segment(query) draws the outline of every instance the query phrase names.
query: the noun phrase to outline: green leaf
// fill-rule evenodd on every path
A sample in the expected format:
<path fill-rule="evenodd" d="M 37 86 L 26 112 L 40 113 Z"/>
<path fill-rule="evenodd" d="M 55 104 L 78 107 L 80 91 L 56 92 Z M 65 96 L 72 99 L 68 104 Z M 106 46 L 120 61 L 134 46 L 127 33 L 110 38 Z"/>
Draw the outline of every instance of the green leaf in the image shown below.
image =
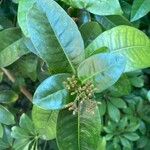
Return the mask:
<path fill-rule="evenodd" d="M 101 101 L 101 104 L 98 106 L 99 108 L 100 115 L 103 116 L 106 112 L 106 101 Z"/>
<path fill-rule="evenodd" d="M 24 34 L 24 35 L 28 37 L 29 35 L 27 25 L 27 15 L 29 12 L 29 11 L 32 7 L 35 2 L 35 0 L 19 0 L 18 13 L 18 21 L 19 25 L 21 28 Z"/>
<path fill-rule="evenodd" d="M 136 87 L 140 88 L 144 86 L 144 78 L 141 76 L 137 77 L 134 77 L 130 78 L 130 81 L 133 86 Z"/>
<path fill-rule="evenodd" d="M 1 105 L 0 106 L 0 123 L 7 124 L 5 125 L 10 125 L 15 123 L 14 118 L 14 117 L 6 108 Z"/>
<path fill-rule="evenodd" d="M 11 90 L 4 90 L 0 91 L 0 103 L 10 103 L 15 102 L 18 98 L 18 94 Z"/>
<path fill-rule="evenodd" d="M 76 8 L 85 9 L 90 12 L 94 14 L 101 15 L 107 15 L 122 14 L 122 11 L 118 0 L 109 0 L 109 2 L 106 0 L 101 1 L 97 0 L 77 0 L 79 1 L 75 0 L 61 0 L 71 6 Z"/>
<path fill-rule="evenodd" d="M 134 0 L 132 7 L 131 16 L 131 21 L 135 21 L 139 19 L 145 15 L 150 11 L 150 1 L 148 0 Z"/>
<path fill-rule="evenodd" d="M 28 53 L 29 53 L 29 52 L 25 45 L 24 44 L 24 38 L 21 38 L 21 33 L 19 29 L 15 28 L 11 28 L 0 32 L 0 42 L 2 43 L 0 47 L 0 67 L 4 67 L 8 66 L 17 60 L 22 56 Z"/>
<path fill-rule="evenodd" d="M 120 54 L 126 57 L 127 61 L 125 72 L 132 71 L 139 69 L 145 68 L 150 66 L 150 41 L 149 39 L 144 33 L 137 29 L 132 27 L 122 25 L 109 30 L 104 32 L 93 41 L 86 49 L 86 52 L 87 50 L 89 54 L 104 46 L 109 48 L 110 52 L 111 53 L 115 53 Z"/>
<path fill-rule="evenodd" d="M 0 125 L 0 138 L 4 137 L 3 136 L 3 127 L 1 123 Z"/>
<path fill-rule="evenodd" d="M 109 102 L 108 102 L 107 106 L 108 110 L 108 113 L 111 119 L 116 122 L 119 122 L 120 118 L 120 113 L 119 109 Z"/>
<path fill-rule="evenodd" d="M 105 138 L 101 138 L 99 142 L 97 150 L 106 150 L 106 139 Z"/>
<path fill-rule="evenodd" d="M 131 141 L 137 141 L 139 138 L 138 134 L 134 133 L 127 133 L 122 135 L 124 136 L 124 137 Z"/>
<path fill-rule="evenodd" d="M 84 102 L 82 106 L 81 106 L 80 104 L 78 113 L 74 115 L 70 111 L 66 110 L 61 110 L 58 116 L 57 129 L 57 142 L 60 150 L 65 150 L 69 148 L 71 150 L 79 150 L 84 149 L 97 150 L 99 142 L 100 136 L 100 129 L 101 123 L 99 113 L 97 106 L 91 108 L 91 106 L 90 102 L 86 101 L 87 102 Z M 86 106 L 83 107 L 83 105 L 84 105 Z"/>
<path fill-rule="evenodd" d="M 107 28 L 107 30 L 120 25 L 125 25 L 132 26 L 132 25 L 127 18 L 121 15 L 117 15 L 103 16 L 97 16 L 96 14 L 95 18 L 106 30 Z"/>
<path fill-rule="evenodd" d="M 130 81 L 127 76 L 126 74 L 123 74 L 120 78 L 113 86 L 108 89 L 109 91 L 109 95 L 111 95 L 113 97 L 120 97 L 129 95 L 131 91 L 132 87 Z"/>
<path fill-rule="evenodd" d="M 84 46 L 82 38 L 77 26 L 73 20 L 67 14 L 55 1 L 51 0 L 37 0 L 36 2 L 30 10 L 27 17 L 27 21 L 29 34 L 32 42 L 36 49 L 35 53 L 39 55 L 48 65 L 51 69 L 51 71 L 58 72 L 70 71 L 70 67 L 75 74 L 75 69 L 84 59 Z"/>
<path fill-rule="evenodd" d="M 86 23 L 81 26 L 80 29 L 81 34 L 84 41 L 85 47 L 87 47 L 96 37 L 102 33 L 102 29 L 101 26 L 96 22 L 92 21 L 87 23 Z"/>
<path fill-rule="evenodd" d="M 118 108 L 126 108 L 127 106 L 124 100 L 120 98 L 113 98 L 113 96 L 110 100 L 112 104 Z"/>
<path fill-rule="evenodd" d="M 95 85 L 96 91 L 97 92 L 101 92 L 114 84 L 119 78 L 124 70 L 125 66 L 125 61 L 124 57 L 117 55 L 106 53 L 102 54 L 97 54 L 90 57 L 81 63 L 77 70 L 79 79 L 84 83 L 88 81 L 89 79 Z"/>
<path fill-rule="evenodd" d="M 26 114 L 22 114 L 20 118 L 19 126 L 24 129 L 29 133 L 36 134 L 34 131 L 34 125 L 32 121 Z"/>
<path fill-rule="evenodd" d="M 65 106 L 69 101 L 69 94 L 67 90 L 66 90 L 64 85 L 63 82 L 66 81 L 67 77 L 71 76 L 68 74 L 58 74 L 53 76 L 52 76 L 43 81 L 36 90 L 33 99 L 33 104 L 34 104 L 39 107 L 46 110 L 52 110 L 61 109 L 65 107 Z"/>
<path fill-rule="evenodd" d="M 131 145 L 129 141 L 125 138 L 124 137 L 120 137 L 121 142 L 123 146 L 131 149 Z"/>
<path fill-rule="evenodd" d="M 32 116 L 33 122 L 35 126 L 35 128 L 38 132 L 40 135 L 42 139 L 47 140 L 51 140 L 55 138 L 56 138 L 56 125 L 58 113 L 58 111 L 54 111 L 44 110 L 35 106 L 34 106 L 32 110 Z"/>

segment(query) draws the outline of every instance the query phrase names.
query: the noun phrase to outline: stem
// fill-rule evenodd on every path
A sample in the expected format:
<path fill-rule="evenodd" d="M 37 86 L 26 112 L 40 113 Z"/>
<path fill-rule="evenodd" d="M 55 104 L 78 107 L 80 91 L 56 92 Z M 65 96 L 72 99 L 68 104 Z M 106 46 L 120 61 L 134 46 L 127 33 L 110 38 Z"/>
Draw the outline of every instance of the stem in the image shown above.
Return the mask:
<path fill-rule="evenodd" d="M 4 68 L 1 68 L 1 69 L 8 78 L 12 83 L 15 83 L 16 80 L 13 74 L 8 70 Z M 20 90 L 27 98 L 28 99 L 32 102 L 32 98 L 33 99 L 32 95 L 24 86 L 20 86 Z"/>

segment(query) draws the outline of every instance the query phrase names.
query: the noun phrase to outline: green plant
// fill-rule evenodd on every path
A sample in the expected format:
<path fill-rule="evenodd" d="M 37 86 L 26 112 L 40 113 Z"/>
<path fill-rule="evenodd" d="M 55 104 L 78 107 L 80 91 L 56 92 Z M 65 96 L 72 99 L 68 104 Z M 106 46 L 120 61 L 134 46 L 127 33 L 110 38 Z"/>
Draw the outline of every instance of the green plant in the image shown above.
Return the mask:
<path fill-rule="evenodd" d="M 1 12 L 0 19 L 6 20 L 1 24 L 0 39 L 0 98 L 0 135 L 0 149 L 31 150 L 42 149 L 67 150 L 81 150 L 130 149 L 147 149 L 149 145 L 149 125 L 150 121 L 149 116 L 149 80 L 150 54 L 149 25 L 147 19 L 150 15 L 146 15 L 150 9 L 148 1 L 134 0 L 132 7 L 130 2 L 123 0 L 98 1 L 68 0 L 57 1 L 51 0 L 32 0 L 8 1 L 2 0 L 0 11 Z M 129 15 L 131 15 L 131 21 L 129 21 Z"/>

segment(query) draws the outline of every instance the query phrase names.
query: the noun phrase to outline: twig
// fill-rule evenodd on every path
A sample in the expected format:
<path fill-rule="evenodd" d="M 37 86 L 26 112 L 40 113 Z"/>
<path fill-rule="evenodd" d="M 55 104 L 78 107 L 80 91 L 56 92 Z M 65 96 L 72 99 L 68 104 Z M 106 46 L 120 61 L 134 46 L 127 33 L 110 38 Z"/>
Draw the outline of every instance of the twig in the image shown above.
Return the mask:
<path fill-rule="evenodd" d="M 8 70 L 4 68 L 1 68 L 1 69 L 8 78 L 12 83 L 15 83 L 16 80 L 13 74 Z M 33 97 L 32 96 L 32 95 L 24 86 L 20 86 L 20 91 L 32 102 Z"/>

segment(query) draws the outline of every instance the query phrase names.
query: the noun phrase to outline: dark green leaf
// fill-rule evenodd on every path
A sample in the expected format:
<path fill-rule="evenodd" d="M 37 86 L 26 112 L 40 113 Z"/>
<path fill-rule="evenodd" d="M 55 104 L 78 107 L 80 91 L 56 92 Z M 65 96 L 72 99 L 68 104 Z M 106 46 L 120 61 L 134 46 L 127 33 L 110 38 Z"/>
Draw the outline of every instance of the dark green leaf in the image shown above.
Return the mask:
<path fill-rule="evenodd" d="M 148 0 L 134 0 L 132 7 L 131 16 L 131 21 L 134 21 L 139 19 L 145 15 L 150 11 L 150 1 Z"/>
<path fill-rule="evenodd" d="M 11 90 L 4 90 L 0 91 L 0 103 L 8 103 L 15 102 L 18 98 L 18 94 Z"/>
<path fill-rule="evenodd" d="M 14 118 L 14 117 L 6 108 L 1 105 L 0 106 L 0 123 L 7 124 L 5 125 L 10 125 L 15 123 Z"/>
<path fill-rule="evenodd" d="M 63 82 L 66 81 L 67 77 L 71 76 L 68 74 L 58 74 L 53 76 L 52 76 L 43 81 L 36 90 L 33 99 L 33 104 L 34 104 L 39 107 L 46 110 L 54 110 L 64 108 L 65 106 L 69 101 L 69 94 L 67 90 L 66 90 L 64 85 Z"/>
<path fill-rule="evenodd" d="M 83 62 L 80 65 L 77 71 L 78 71 L 78 76 L 79 78 L 82 82 L 83 83 L 87 82 L 89 79 L 95 85 L 96 91 L 97 92 L 101 92 L 114 84 L 119 78 L 124 70 L 125 66 L 125 61 L 124 57 L 117 55 L 106 53 L 104 54 L 97 54 L 92 56 L 88 58 Z"/>
<path fill-rule="evenodd" d="M 92 21 L 84 24 L 80 27 L 80 31 L 84 41 L 85 47 L 87 47 L 96 37 L 102 33 L 102 29 L 101 26 L 96 22 Z"/>

